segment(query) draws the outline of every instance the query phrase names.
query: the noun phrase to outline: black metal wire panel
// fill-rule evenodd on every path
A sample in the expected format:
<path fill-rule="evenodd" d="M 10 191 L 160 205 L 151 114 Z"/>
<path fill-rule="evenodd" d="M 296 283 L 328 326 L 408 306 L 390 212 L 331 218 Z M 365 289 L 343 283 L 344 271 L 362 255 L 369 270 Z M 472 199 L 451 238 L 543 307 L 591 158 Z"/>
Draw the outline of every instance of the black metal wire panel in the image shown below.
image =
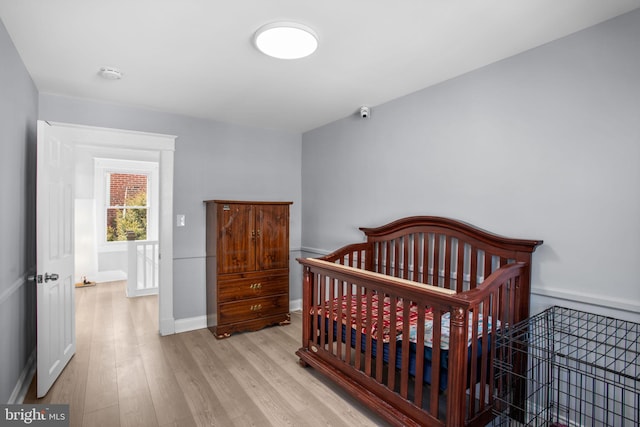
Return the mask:
<path fill-rule="evenodd" d="M 640 426 L 640 324 L 562 307 L 555 306 L 518 324 L 503 329 L 498 336 L 498 351 L 494 362 L 496 374 L 496 426 Z"/>

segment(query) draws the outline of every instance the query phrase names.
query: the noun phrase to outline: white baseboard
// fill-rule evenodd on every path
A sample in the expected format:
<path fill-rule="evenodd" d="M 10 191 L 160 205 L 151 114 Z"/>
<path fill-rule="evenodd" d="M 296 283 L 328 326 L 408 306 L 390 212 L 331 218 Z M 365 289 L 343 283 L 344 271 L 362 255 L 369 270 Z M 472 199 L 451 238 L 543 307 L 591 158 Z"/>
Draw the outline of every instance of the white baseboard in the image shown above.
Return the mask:
<path fill-rule="evenodd" d="M 290 311 L 298 311 L 302 310 L 302 299 L 300 298 L 301 299 L 291 300 L 289 306 Z"/>
<path fill-rule="evenodd" d="M 207 327 L 207 316 L 198 316 L 189 318 L 175 320 L 175 333 L 179 333 L 186 332 L 199 329 L 203 329 Z"/>
<path fill-rule="evenodd" d="M 578 293 L 555 288 L 534 288 L 531 290 L 532 298 L 532 314 L 537 312 L 537 309 L 544 309 L 550 304 L 564 306 L 571 308 L 635 322 L 640 322 L 640 301 L 629 298 L 624 300 L 620 298 L 596 296 L 585 293 Z M 538 301 L 542 304 L 536 307 Z"/>
<path fill-rule="evenodd" d="M 91 276 L 88 276 L 88 280 L 94 281 L 98 283 L 103 283 L 107 282 L 120 281 L 127 280 L 127 275 L 125 271 L 119 270 L 113 270 L 109 271 L 100 271 Z"/>
<path fill-rule="evenodd" d="M 324 249 L 308 247 L 302 247 L 301 250 L 301 252 L 311 253 L 319 255 L 326 255 L 332 252 Z"/>
<path fill-rule="evenodd" d="M 198 316 L 189 318 L 175 320 L 175 333 L 179 333 L 191 331 L 201 329 L 207 328 L 207 316 L 206 315 L 202 316 Z M 302 299 L 298 299 L 290 301 L 290 311 L 300 311 L 302 308 Z"/>
<path fill-rule="evenodd" d="M 37 363 L 36 349 L 34 349 L 29 357 L 25 366 L 19 378 L 7 403 L 8 404 L 21 404 L 23 403 L 31 383 L 36 373 L 36 361 Z"/>
<path fill-rule="evenodd" d="M 159 294 L 159 290 L 156 286 L 156 288 L 145 289 L 139 290 L 135 290 L 134 294 L 130 296 L 128 288 L 126 290 L 125 288 L 125 293 L 128 298 L 133 298 L 152 295 L 157 295 Z"/>

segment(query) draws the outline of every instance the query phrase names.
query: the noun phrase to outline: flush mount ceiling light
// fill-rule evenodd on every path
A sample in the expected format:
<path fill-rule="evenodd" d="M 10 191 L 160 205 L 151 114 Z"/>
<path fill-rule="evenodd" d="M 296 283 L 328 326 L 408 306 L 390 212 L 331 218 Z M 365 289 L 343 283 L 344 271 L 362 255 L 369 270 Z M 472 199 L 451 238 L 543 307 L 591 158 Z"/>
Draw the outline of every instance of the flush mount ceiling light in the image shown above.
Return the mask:
<path fill-rule="evenodd" d="M 118 80 L 122 78 L 122 73 L 117 69 L 113 67 L 102 67 L 99 71 L 99 75 L 104 78 L 108 80 Z"/>
<path fill-rule="evenodd" d="M 304 25 L 291 22 L 277 22 L 265 25 L 258 29 L 254 35 L 254 42 L 256 47 L 265 54 L 280 59 L 299 59 L 310 55 L 318 48 L 318 37 L 312 29 Z"/>

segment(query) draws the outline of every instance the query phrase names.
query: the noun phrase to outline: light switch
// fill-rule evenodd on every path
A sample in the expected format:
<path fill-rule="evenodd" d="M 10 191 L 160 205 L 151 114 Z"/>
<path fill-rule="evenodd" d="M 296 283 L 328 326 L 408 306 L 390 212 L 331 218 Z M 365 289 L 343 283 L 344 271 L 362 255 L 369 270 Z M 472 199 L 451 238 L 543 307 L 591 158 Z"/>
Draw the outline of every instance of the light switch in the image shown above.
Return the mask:
<path fill-rule="evenodd" d="M 185 215 L 183 214 L 178 214 L 176 218 L 176 226 L 179 227 L 184 227 L 185 225 Z"/>

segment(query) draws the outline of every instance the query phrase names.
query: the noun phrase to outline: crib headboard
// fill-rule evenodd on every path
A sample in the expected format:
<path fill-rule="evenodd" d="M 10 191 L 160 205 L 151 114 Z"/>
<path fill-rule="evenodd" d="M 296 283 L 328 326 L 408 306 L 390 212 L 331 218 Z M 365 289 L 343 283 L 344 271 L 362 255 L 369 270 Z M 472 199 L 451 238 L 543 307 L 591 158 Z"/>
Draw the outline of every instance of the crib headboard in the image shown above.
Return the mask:
<path fill-rule="evenodd" d="M 412 216 L 397 220 L 382 226 L 373 228 L 359 228 L 366 236 L 367 242 L 349 245 L 321 258 L 322 259 L 412 281 L 434 285 L 461 293 L 475 288 L 485 280 L 490 274 L 506 264 L 517 262 L 525 262 L 527 270 L 519 286 L 521 295 L 530 295 L 530 268 L 532 253 L 544 241 L 510 238 L 494 234 L 457 220 L 435 216 Z M 529 297 L 521 299 L 520 316 L 529 316 Z"/>

